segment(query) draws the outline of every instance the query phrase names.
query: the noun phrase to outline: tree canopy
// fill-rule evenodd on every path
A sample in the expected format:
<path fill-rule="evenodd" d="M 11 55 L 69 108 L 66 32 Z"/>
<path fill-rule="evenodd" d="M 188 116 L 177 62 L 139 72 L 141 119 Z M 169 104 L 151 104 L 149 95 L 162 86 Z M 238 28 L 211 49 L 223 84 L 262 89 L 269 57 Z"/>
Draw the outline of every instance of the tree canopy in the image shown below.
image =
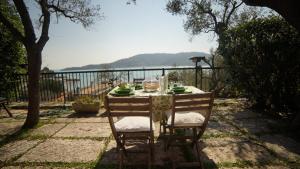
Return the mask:
<path fill-rule="evenodd" d="M 213 32 L 219 36 L 223 34 L 223 32 L 232 26 L 239 22 L 249 20 L 258 16 L 258 11 L 253 8 L 244 8 L 242 1 L 236 0 L 213 0 L 215 1 L 207 0 L 170 0 L 167 4 L 167 10 L 171 13 L 175 15 L 181 15 L 186 16 L 186 20 L 184 24 L 185 30 L 189 32 L 193 35 L 199 34 L 203 32 L 207 33 L 208 32 Z"/>

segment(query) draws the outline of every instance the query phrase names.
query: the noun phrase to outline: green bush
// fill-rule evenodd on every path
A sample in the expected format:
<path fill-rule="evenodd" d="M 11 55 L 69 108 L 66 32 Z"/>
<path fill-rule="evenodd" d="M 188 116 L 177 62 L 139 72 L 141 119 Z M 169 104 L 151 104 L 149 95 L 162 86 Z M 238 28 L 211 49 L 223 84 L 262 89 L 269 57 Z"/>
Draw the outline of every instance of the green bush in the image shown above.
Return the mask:
<path fill-rule="evenodd" d="M 299 109 L 300 91 L 300 36 L 298 32 L 285 21 L 278 17 L 269 17 L 271 18 L 257 19 L 240 25 L 226 32 L 224 38 L 220 39 L 220 45 L 219 49 L 224 58 L 225 63 L 228 67 L 230 75 L 230 82 L 245 96 L 252 100 L 258 108 L 262 108 L 276 114 L 286 115 L 291 117 L 295 117 Z"/>
<path fill-rule="evenodd" d="M 16 93 L 14 91 L 17 86 L 16 81 L 15 83 L 16 78 L 15 74 L 27 72 L 26 71 L 23 66 L 26 64 L 26 55 L 25 49 L 22 43 L 18 42 L 6 27 L 1 23 L 0 24 L 0 80 L 0 96 L 5 97 L 9 99 L 13 99 Z M 14 24 L 13 26 L 20 30 L 22 28 L 22 24 L 17 13 L 16 9 L 9 5 L 11 1 L 5 0 L 1 0 L 0 6 L 1 14 L 7 18 Z"/>
<path fill-rule="evenodd" d="M 84 95 L 82 96 L 81 96 L 75 99 L 75 103 L 78 104 L 93 104 L 97 102 L 99 102 L 90 96 Z"/>

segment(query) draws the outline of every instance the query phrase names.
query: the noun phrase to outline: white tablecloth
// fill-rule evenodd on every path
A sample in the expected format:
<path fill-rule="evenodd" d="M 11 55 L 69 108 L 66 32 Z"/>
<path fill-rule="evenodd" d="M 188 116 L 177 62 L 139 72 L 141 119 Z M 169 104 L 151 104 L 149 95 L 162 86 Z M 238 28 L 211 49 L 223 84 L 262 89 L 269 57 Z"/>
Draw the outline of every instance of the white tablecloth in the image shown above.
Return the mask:
<path fill-rule="evenodd" d="M 162 118 L 162 114 L 165 112 L 170 110 L 172 106 L 172 94 L 162 93 L 160 91 L 152 92 L 144 92 L 143 89 L 141 90 L 135 90 L 134 95 L 129 96 L 131 97 L 135 97 L 148 96 L 152 96 L 152 101 L 153 107 L 152 109 L 153 113 L 153 117 L 154 121 L 160 121 Z M 193 86 L 185 86 L 187 89 L 193 93 L 203 93 L 205 92 Z"/>

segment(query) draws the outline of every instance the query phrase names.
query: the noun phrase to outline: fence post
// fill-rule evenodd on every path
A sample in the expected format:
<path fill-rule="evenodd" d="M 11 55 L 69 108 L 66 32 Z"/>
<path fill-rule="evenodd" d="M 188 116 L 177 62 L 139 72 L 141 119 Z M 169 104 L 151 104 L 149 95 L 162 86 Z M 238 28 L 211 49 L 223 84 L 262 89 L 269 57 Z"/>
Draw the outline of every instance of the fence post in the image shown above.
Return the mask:
<path fill-rule="evenodd" d="M 62 80 L 63 94 L 64 102 L 64 106 L 65 108 L 66 100 L 65 89 L 64 84 L 65 86 L 64 82 L 64 78 L 63 74 L 61 74 Z"/>
<path fill-rule="evenodd" d="M 128 69 L 127 73 L 128 79 L 128 84 L 130 81 L 130 71 Z"/>
<path fill-rule="evenodd" d="M 198 67 L 197 63 L 199 62 L 196 62 L 195 67 L 195 86 L 197 89 L 197 84 L 198 82 L 197 83 L 198 79 L 197 77 L 198 71 Z"/>
<path fill-rule="evenodd" d="M 201 66 L 200 69 L 200 89 L 202 90 L 203 89 L 202 86 L 202 80 L 203 76 L 202 78 L 203 74 L 203 70 Z"/>
<path fill-rule="evenodd" d="M 162 76 L 165 76 L 165 68 L 162 68 Z"/>

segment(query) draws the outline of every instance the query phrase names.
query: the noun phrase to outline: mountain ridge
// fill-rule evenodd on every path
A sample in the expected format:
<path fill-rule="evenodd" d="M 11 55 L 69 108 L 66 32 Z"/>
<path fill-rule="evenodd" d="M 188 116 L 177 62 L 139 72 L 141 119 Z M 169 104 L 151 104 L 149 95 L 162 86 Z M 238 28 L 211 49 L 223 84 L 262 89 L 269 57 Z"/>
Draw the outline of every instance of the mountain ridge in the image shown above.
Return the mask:
<path fill-rule="evenodd" d="M 180 52 L 178 53 L 149 53 L 139 54 L 126 58 L 120 59 L 116 61 L 110 63 L 96 64 L 91 64 L 83 66 L 77 67 L 69 67 L 62 69 L 62 71 L 77 70 L 101 69 L 118 68 L 126 68 L 139 67 L 143 67 L 170 66 L 194 66 L 194 63 L 190 60 L 188 59 L 194 56 L 209 56 L 209 54 L 204 52 Z"/>

